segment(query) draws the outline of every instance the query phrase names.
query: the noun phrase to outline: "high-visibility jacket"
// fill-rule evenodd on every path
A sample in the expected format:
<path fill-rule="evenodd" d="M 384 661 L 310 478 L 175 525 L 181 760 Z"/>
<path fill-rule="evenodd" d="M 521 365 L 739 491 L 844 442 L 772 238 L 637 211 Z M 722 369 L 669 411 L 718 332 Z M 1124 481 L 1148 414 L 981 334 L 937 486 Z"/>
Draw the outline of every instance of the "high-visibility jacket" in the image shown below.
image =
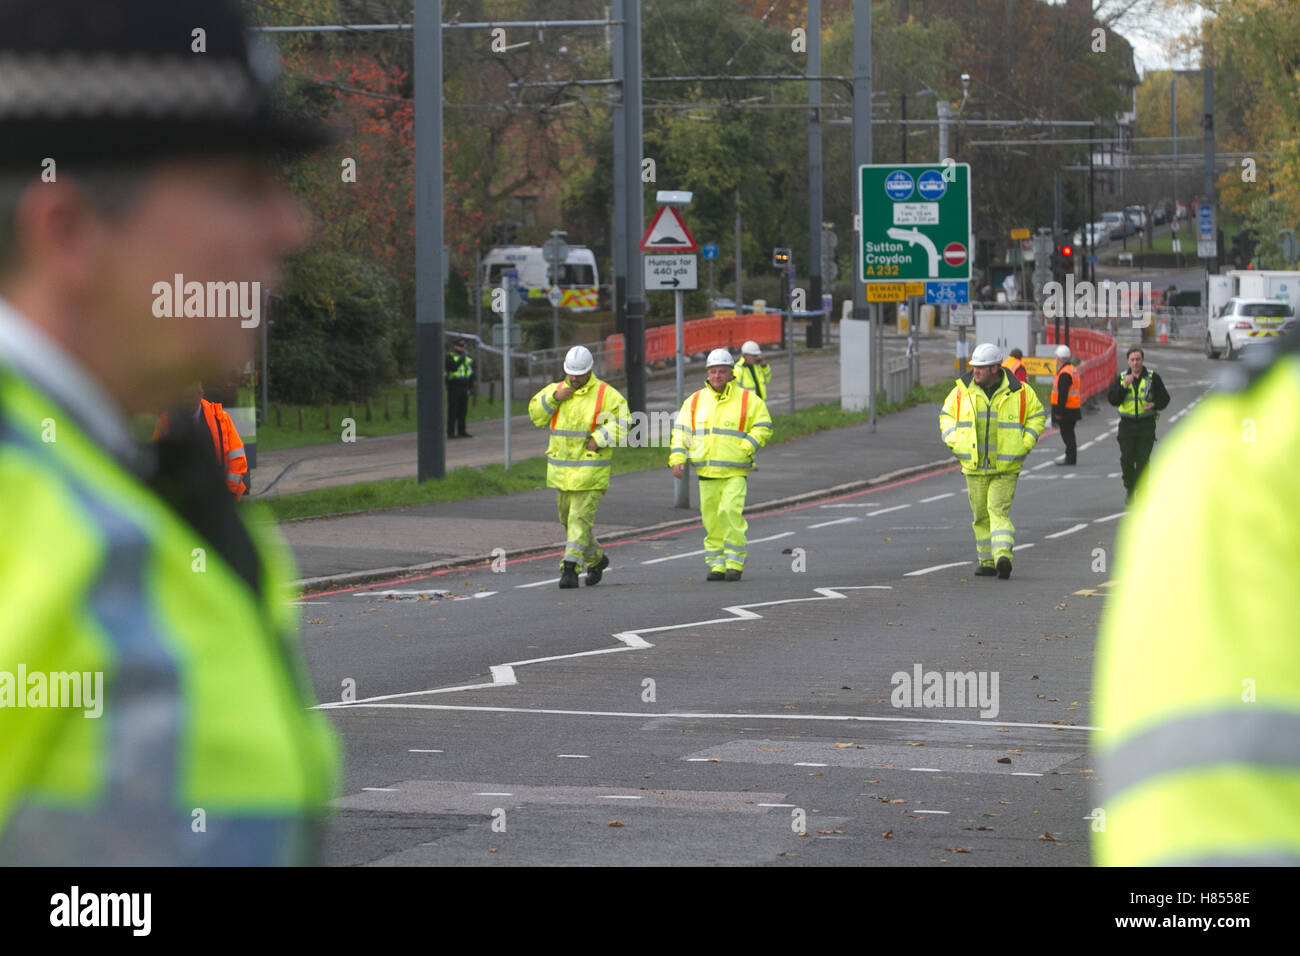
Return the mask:
<path fill-rule="evenodd" d="M 1053 386 L 1050 401 L 1053 406 L 1059 405 L 1058 386 L 1059 379 L 1063 375 L 1069 375 L 1071 379 L 1071 386 L 1066 398 L 1065 408 L 1070 409 L 1081 409 L 1082 405 L 1080 390 L 1080 381 L 1075 366 L 1067 363 L 1059 369 L 1056 376 L 1053 380 Z"/>
<path fill-rule="evenodd" d="M 1300 336 L 1277 360 L 1238 390 L 1214 392 L 1161 443 L 1144 480 L 1150 489 L 1119 526 L 1113 577 L 1101 623 L 1095 681 L 1098 770 L 1100 820 L 1092 823 L 1095 858 L 1102 865 L 1300 865 L 1300 647 L 1295 626 L 1300 617 L 1300 505 L 1288 477 L 1300 467 Z"/>
<path fill-rule="evenodd" d="M 467 353 L 460 353 L 453 351 L 446 356 L 445 367 L 445 379 L 450 384 L 468 384 L 474 379 L 473 358 Z"/>
<path fill-rule="evenodd" d="M 1152 394 L 1153 372 L 1148 368 L 1143 368 L 1143 375 L 1123 391 L 1123 397 L 1118 406 L 1118 412 L 1121 418 L 1130 419 L 1145 419 L 1154 420 L 1158 418 L 1158 412 L 1153 408 L 1144 412 L 1141 407 L 1146 403 L 1153 401 Z M 1117 377 L 1117 387 L 1122 388 L 1123 374 Z"/>
<path fill-rule="evenodd" d="M 1013 356 L 1009 356 L 1000 364 L 1021 381 L 1026 381 L 1027 375 L 1023 361 Z"/>
<path fill-rule="evenodd" d="M 0 864 L 117 865 L 246 865 L 311 863 L 325 809 L 339 787 L 339 753 L 334 733 L 316 703 L 296 642 L 298 611 L 289 604 L 295 571 L 291 553 L 268 513 L 233 512 L 232 501 L 198 502 L 190 521 L 101 446 L 69 411 L 28 378 L 0 363 L 0 482 L 7 499 L 0 517 L 0 811 Z M 89 720 L 84 693 L 80 706 L 51 707 L 54 681 L 47 685 L 47 706 L 31 706 L 33 674 L 75 674 L 102 674 L 101 717 Z M 5 697 L 18 687 L 3 678 L 21 669 L 28 673 L 27 707 Z M 47 422 L 57 424 L 57 441 L 42 440 Z M 221 494 L 215 481 L 199 495 Z"/>
<path fill-rule="evenodd" d="M 609 489 L 613 448 L 625 440 L 629 413 L 626 400 L 618 390 L 593 375 L 565 401 L 555 399 L 556 389 L 568 380 L 547 385 L 534 395 L 529 404 L 530 420 L 538 427 L 548 427 L 550 436 L 547 449 L 547 486 L 567 491 Z M 591 452 L 585 448 L 588 439 L 594 439 L 599 449 Z"/>
<path fill-rule="evenodd" d="M 771 439 L 773 425 L 766 404 L 758 395 L 739 386 L 733 378 L 720 393 L 707 385 L 688 396 L 678 413 L 673 428 L 669 464 L 676 465 L 689 461 L 702 478 L 717 478 L 746 475 L 753 466 L 753 455 Z"/>
<path fill-rule="evenodd" d="M 761 399 L 766 400 L 772 375 L 771 366 L 755 364 L 747 365 L 743 357 L 733 367 L 734 380 L 743 388 L 754 393 Z"/>
<path fill-rule="evenodd" d="M 958 380 L 946 398 L 940 416 L 941 437 L 962 463 L 962 474 L 1018 473 L 1025 457 L 1035 445 L 1044 427 L 1045 413 L 1035 392 L 1011 374 L 1003 371 L 998 385 L 991 398 L 985 395 L 983 388 L 974 383 L 973 372 L 969 371 Z"/>
<path fill-rule="evenodd" d="M 220 404 L 200 399 L 200 405 L 207 430 L 212 439 L 214 453 L 223 473 L 227 488 L 238 502 L 246 491 L 244 478 L 248 471 L 246 452 L 242 441 L 229 415 Z M 154 442 L 170 430 L 169 413 L 165 412 L 158 417 L 153 436 Z"/>

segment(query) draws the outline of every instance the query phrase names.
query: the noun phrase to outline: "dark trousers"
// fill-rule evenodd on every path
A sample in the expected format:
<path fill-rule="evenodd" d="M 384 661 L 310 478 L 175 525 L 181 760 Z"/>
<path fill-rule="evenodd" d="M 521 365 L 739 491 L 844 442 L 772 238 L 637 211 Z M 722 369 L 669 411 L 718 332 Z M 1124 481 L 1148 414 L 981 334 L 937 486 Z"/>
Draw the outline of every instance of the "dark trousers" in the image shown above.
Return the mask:
<path fill-rule="evenodd" d="M 1075 431 L 1077 420 L 1068 416 L 1058 420 L 1058 425 L 1065 449 L 1065 464 L 1077 464 L 1077 442 Z"/>
<path fill-rule="evenodd" d="M 468 408 L 469 390 L 468 386 L 463 384 L 448 383 L 448 408 L 447 431 L 449 437 L 455 437 L 458 429 L 459 435 L 463 436 L 467 434 L 466 417 Z"/>
<path fill-rule="evenodd" d="M 1118 430 L 1117 437 L 1120 446 L 1123 483 L 1127 492 L 1131 495 L 1151 455 L 1156 438 L 1155 421 L 1141 422 L 1121 419 Z"/>

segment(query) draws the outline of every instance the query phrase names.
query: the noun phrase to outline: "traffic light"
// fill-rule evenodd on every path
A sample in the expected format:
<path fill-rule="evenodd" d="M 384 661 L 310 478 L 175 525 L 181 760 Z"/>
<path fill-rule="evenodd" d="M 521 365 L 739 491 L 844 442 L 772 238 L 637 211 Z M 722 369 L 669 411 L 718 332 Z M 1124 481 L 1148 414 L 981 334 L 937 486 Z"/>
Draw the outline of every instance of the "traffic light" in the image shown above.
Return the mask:
<path fill-rule="evenodd" d="M 792 252 L 790 248 L 773 248 L 772 263 L 774 267 L 786 269 L 791 263 L 792 259 Z"/>
<path fill-rule="evenodd" d="M 1067 274 L 1074 274 L 1074 250 L 1071 244 L 1057 244 L 1054 248 L 1052 255 L 1052 267 L 1053 279 L 1058 282 L 1064 282 Z"/>

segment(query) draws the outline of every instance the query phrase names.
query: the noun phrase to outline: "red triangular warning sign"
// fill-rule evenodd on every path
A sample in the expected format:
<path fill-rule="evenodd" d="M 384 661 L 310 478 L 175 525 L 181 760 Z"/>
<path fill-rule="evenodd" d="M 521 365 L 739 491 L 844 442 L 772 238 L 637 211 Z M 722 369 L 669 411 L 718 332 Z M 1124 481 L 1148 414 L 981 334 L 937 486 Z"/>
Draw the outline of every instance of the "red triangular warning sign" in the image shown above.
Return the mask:
<path fill-rule="evenodd" d="M 644 252 L 663 252 L 692 253 L 698 251 L 698 245 L 675 208 L 671 206 L 660 206 L 639 244 L 639 249 Z"/>

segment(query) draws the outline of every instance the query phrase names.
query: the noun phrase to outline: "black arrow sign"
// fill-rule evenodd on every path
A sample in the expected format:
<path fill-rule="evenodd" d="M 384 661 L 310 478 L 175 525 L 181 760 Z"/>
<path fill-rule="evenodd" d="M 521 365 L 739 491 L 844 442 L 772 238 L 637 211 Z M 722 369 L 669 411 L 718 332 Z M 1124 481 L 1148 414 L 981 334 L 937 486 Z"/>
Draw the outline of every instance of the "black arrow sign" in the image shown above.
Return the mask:
<path fill-rule="evenodd" d="M 674 278 L 670 280 L 660 280 L 660 285 L 671 285 L 675 287 L 681 284 L 677 278 Z"/>

